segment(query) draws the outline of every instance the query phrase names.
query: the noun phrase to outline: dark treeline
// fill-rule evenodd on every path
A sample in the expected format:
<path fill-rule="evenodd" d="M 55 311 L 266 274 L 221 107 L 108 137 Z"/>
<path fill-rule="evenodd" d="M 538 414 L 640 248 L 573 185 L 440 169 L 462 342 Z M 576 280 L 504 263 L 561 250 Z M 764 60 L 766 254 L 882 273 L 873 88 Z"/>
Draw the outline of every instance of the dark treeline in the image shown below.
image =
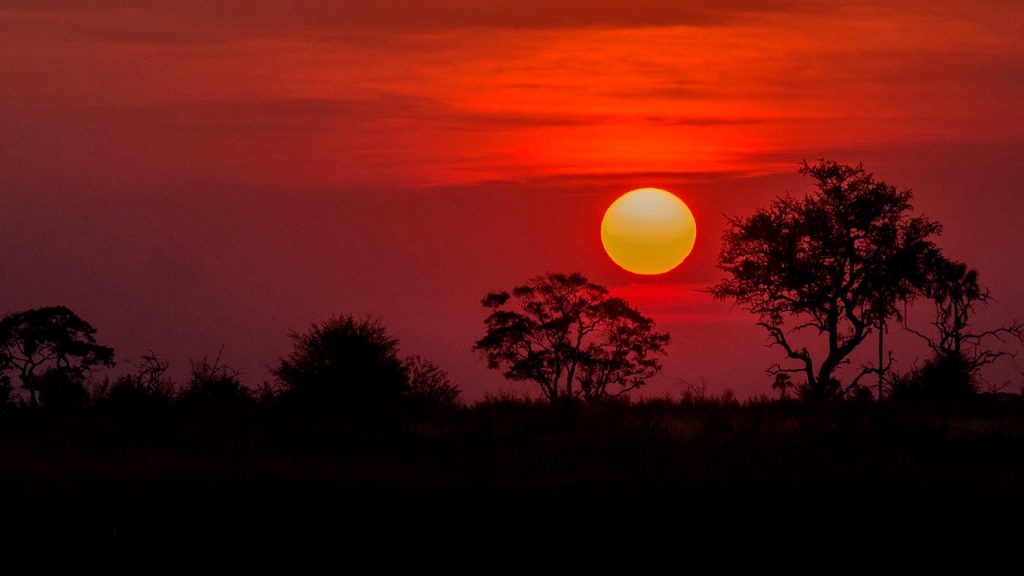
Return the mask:
<path fill-rule="evenodd" d="M 214 411 L 234 409 L 256 404 L 292 405 L 306 409 L 345 409 L 352 411 L 395 405 L 456 406 L 460 393 L 442 369 L 418 356 L 399 357 L 398 340 L 390 336 L 379 320 L 359 320 L 349 316 L 331 318 L 302 333 L 292 333 L 293 351 L 274 368 L 275 381 L 254 389 L 242 385 L 239 372 L 222 362 L 220 354 L 191 361 L 189 379 L 179 384 L 168 377 L 169 363 L 153 352 L 125 362 L 128 368 L 122 376 L 97 378 L 91 371 L 98 366 L 114 367 L 114 349 L 96 342 L 96 329 L 65 306 L 55 306 L 9 314 L 0 321 L 0 411 L 35 410 L 54 415 L 69 415 L 89 410 L 115 417 L 148 419 L 149 413 L 186 410 Z"/>
<path fill-rule="evenodd" d="M 441 370 L 421 358 L 400 356 L 397 342 L 379 322 L 341 316 L 293 334 L 293 351 L 275 367 L 276 384 L 253 391 L 240 385 L 237 374 L 217 358 L 197 360 L 185 383 L 170 382 L 165 361 L 152 354 L 125 364 L 123 376 L 89 380 L 88 364 L 107 357 L 84 320 L 74 320 L 77 345 L 38 341 L 27 349 L 54 348 L 24 391 L 19 375 L 36 373 L 30 367 L 10 372 L 14 391 L 0 416 L 0 492 L 5 496 L 1 539 L 22 553 L 11 560 L 45 568 L 65 557 L 131 566 L 137 554 L 166 566 L 212 556 L 208 569 L 267 569 L 269 559 L 286 562 L 290 569 L 358 565 L 385 569 L 436 562 L 526 568 L 540 561 L 648 572 L 684 556 L 692 563 L 738 543 L 757 558 L 800 543 L 802 560 L 844 549 L 870 530 L 886 554 L 923 553 L 938 546 L 959 552 L 980 544 L 998 550 L 1015 532 L 961 529 L 965 523 L 993 527 L 1018 521 L 1024 510 L 1024 405 L 1019 398 L 965 397 L 815 402 L 794 399 L 738 401 L 730 395 L 708 396 L 692 388 L 681 399 L 636 401 L 604 395 L 584 401 L 494 397 L 466 406 Z M 67 309 L 51 309 L 63 321 L 73 317 Z"/>

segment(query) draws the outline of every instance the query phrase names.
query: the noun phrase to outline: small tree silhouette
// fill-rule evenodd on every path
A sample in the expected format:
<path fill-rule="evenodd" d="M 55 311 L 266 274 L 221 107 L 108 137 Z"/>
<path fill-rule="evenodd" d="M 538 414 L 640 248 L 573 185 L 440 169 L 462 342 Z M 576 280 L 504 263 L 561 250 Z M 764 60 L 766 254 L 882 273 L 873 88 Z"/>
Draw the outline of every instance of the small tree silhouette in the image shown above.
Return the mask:
<path fill-rule="evenodd" d="M 1024 340 L 1024 323 L 1015 319 L 1011 324 L 981 331 L 972 330 L 969 323 L 979 307 L 987 305 L 990 299 L 990 292 L 980 285 L 978 270 L 969 269 L 965 263 L 948 260 L 940 257 L 934 263 L 925 292 L 935 305 L 932 334 L 925 334 L 904 324 L 907 330 L 923 339 L 936 356 L 915 373 L 918 385 L 927 388 L 931 383 L 953 395 L 959 395 L 976 392 L 980 368 L 1012 354 L 1007 350 L 997 348 L 1011 340 L 1019 344 Z"/>
<path fill-rule="evenodd" d="M 488 333 L 474 345 L 487 357 L 489 367 L 501 370 L 508 379 L 536 381 L 549 400 L 580 398 L 591 400 L 610 395 L 619 395 L 641 386 L 662 368 L 658 356 L 664 353 L 670 338 L 669 334 L 654 332 L 654 323 L 620 298 L 610 297 L 606 288 L 591 282 L 579 273 L 568 274 L 551 273 L 536 278 L 507 292 L 490 293 L 481 303 L 492 311 L 485 321 Z"/>
<path fill-rule="evenodd" d="M 17 373 L 23 389 L 28 391 L 33 404 L 39 404 L 38 394 L 43 373 L 48 374 L 47 379 L 56 386 L 80 381 L 85 372 L 98 365 L 114 366 L 114 349 L 96 343 L 94 335 L 96 331 L 90 324 L 65 306 L 39 308 L 10 314 L 0 321 L 0 374 L 12 369 Z M 64 373 L 59 378 L 53 371 Z"/>
<path fill-rule="evenodd" d="M 787 392 L 788 389 L 794 386 L 791 375 L 785 372 L 775 372 L 772 388 L 779 391 L 781 401 L 786 400 Z"/>
<path fill-rule="evenodd" d="M 780 346 L 795 365 L 777 365 L 772 371 L 802 373 L 807 381 L 800 390 L 804 396 L 816 399 L 842 397 L 856 387 L 858 378 L 873 370 L 866 369 L 844 389 L 833 374 L 870 333 L 898 311 L 897 305 L 921 294 L 938 250 L 930 238 L 941 230 L 939 225 L 923 217 L 911 217 L 911 194 L 877 180 L 861 168 L 823 160 L 814 166 L 804 162 L 800 173 L 813 179 L 817 189 L 802 199 L 786 195 L 747 218 L 730 218 L 719 258 L 719 267 L 729 275 L 711 290 L 716 299 L 733 300 L 760 317 L 758 324 L 767 330 L 773 345 Z M 807 329 L 825 337 L 826 352 L 817 363 L 809 349 L 794 342 L 795 334 Z M 797 326 L 787 326 L 788 318 L 793 318 Z"/>

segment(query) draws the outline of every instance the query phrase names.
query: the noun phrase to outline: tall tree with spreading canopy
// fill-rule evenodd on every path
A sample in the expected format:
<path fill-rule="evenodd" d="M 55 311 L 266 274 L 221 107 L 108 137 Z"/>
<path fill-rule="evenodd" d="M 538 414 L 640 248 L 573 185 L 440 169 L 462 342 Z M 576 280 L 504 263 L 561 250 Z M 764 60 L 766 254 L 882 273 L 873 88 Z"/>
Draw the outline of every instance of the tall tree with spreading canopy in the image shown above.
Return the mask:
<path fill-rule="evenodd" d="M 80 379 L 86 371 L 98 365 L 114 366 L 114 349 L 97 344 L 94 336 L 96 329 L 65 306 L 45 307 L 9 314 L 0 321 L 0 373 L 12 370 L 17 374 L 23 388 L 28 391 L 33 404 L 37 404 L 40 385 L 44 374 L 50 373 L 51 380 L 58 372 L 63 378 Z"/>
<path fill-rule="evenodd" d="M 487 334 L 474 345 L 487 359 L 489 367 L 501 370 L 507 379 L 536 381 L 549 400 L 580 398 L 587 400 L 620 395 L 641 386 L 661 369 L 659 355 L 663 355 L 670 339 L 669 334 L 654 331 L 654 321 L 643 315 L 620 298 L 611 297 L 606 288 L 590 281 L 581 274 L 550 273 L 535 278 L 508 291 L 491 293 L 481 301 L 491 312 L 485 321 Z"/>
<path fill-rule="evenodd" d="M 932 239 L 941 230 L 938 224 L 922 216 L 912 216 L 911 193 L 877 180 L 861 167 L 823 160 L 815 164 L 803 163 L 800 173 L 812 179 L 816 189 L 801 199 L 786 194 L 749 217 L 729 218 L 718 263 L 729 276 L 712 288 L 712 294 L 719 300 L 732 300 L 760 317 L 758 324 L 766 329 L 773 345 L 782 347 L 791 363 L 775 365 L 770 371 L 802 373 L 806 380 L 800 391 L 806 398 L 823 399 L 842 397 L 856 387 L 859 376 L 843 387 L 834 374 L 873 330 L 883 328 L 886 318 L 899 315 L 899 304 L 911 300 L 923 292 L 939 252 Z M 816 361 L 810 348 L 797 342 L 797 336 L 808 331 L 825 338 L 824 356 Z"/>

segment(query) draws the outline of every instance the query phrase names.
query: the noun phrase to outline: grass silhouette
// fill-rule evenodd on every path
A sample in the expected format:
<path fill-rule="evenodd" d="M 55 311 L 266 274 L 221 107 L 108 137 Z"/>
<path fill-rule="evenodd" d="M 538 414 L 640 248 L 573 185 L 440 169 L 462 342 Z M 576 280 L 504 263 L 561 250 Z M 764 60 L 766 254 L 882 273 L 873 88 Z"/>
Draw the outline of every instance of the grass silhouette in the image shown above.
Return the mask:
<path fill-rule="evenodd" d="M 817 404 L 723 399 L 555 404 L 499 396 L 471 406 L 385 406 L 363 409 L 316 410 L 271 397 L 249 400 L 228 411 L 197 410 L 194 398 L 174 401 L 162 416 L 145 424 L 99 405 L 55 413 L 36 406 L 6 411 L 0 421 L 0 490 L 5 496 L 4 541 L 21 550 L 79 546 L 91 554 L 116 558 L 143 552 L 181 559 L 211 554 L 249 564 L 276 553 L 297 562 L 299 551 L 373 563 L 379 570 L 405 563 L 466 561 L 472 557 L 512 565 L 547 556 L 567 562 L 645 569 L 680 554 L 703 555 L 709 543 L 735 542 L 761 549 L 807 547 L 815 551 L 844 548 L 870 534 L 885 546 L 907 551 L 917 542 L 963 549 L 974 537 L 991 546 L 1016 533 L 995 528 L 1024 512 L 1024 402 L 980 398 L 951 407 L 926 402 Z"/>

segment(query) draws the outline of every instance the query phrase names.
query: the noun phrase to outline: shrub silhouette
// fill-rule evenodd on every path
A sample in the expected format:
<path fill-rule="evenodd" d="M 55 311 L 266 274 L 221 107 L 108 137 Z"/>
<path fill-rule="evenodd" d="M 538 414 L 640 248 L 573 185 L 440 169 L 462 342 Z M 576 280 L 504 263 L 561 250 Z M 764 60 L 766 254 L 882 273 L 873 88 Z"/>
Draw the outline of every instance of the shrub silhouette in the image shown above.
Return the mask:
<path fill-rule="evenodd" d="M 455 407 L 459 404 L 460 391 L 450 380 L 447 373 L 428 360 L 416 355 L 412 355 L 405 360 L 405 367 L 408 378 L 408 387 L 405 393 L 405 398 L 413 404 L 423 405 Z"/>
<path fill-rule="evenodd" d="M 211 409 L 228 408 L 246 404 L 250 402 L 253 398 L 252 392 L 241 384 L 238 371 L 222 364 L 219 355 L 214 360 L 205 357 L 200 360 L 192 361 L 190 379 L 178 397 L 184 405 L 207 407 Z"/>
<path fill-rule="evenodd" d="M 927 360 L 920 367 L 905 375 L 892 379 L 892 397 L 899 400 L 916 399 L 927 399 L 947 402 L 964 400 L 977 393 L 976 367 L 972 361 L 958 354 L 941 354 Z"/>
<path fill-rule="evenodd" d="M 39 376 L 36 382 L 39 400 L 43 407 L 52 412 L 68 412 L 83 409 L 89 402 L 89 393 L 82 381 L 81 377 L 73 371 L 54 368 L 51 368 Z"/>
<path fill-rule="evenodd" d="M 133 364 L 134 371 L 118 378 L 112 382 L 106 381 L 95 393 L 97 406 L 116 420 L 142 425 L 159 422 L 172 411 L 175 398 L 175 387 L 173 382 L 165 375 L 170 364 L 151 351 Z"/>
<path fill-rule="evenodd" d="M 294 350 L 272 372 L 284 386 L 284 394 L 303 403 L 321 403 L 353 406 L 399 403 L 409 388 L 407 369 L 398 356 L 398 340 L 389 335 L 379 320 L 359 320 L 349 315 L 342 315 L 312 325 L 307 332 L 290 334 Z"/>

